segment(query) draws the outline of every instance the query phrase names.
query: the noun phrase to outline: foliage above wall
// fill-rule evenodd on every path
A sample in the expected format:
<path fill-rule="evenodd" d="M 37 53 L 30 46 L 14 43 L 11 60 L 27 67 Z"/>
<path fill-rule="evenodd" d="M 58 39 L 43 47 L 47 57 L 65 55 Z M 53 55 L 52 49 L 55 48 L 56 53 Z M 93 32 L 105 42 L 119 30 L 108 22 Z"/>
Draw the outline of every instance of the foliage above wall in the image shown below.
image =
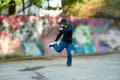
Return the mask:
<path fill-rule="evenodd" d="M 120 0 L 113 0 L 115 1 L 111 0 L 84 0 L 83 3 L 81 3 L 76 0 L 73 2 L 74 3 L 64 5 L 64 11 L 62 15 L 63 16 L 67 16 L 82 17 L 97 17 L 108 18 L 112 17 L 113 18 L 120 18 L 120 14 L 119 16 L 120 12 L 120 7 L 119 3 L 120 5 Z"/>

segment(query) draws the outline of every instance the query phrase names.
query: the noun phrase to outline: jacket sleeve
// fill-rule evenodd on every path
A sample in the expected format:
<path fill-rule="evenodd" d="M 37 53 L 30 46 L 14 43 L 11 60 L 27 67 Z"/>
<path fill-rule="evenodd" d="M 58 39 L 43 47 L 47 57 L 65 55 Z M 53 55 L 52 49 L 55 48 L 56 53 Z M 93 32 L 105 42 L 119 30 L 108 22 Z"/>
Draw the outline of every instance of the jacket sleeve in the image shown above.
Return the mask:
<path fill-rule="evenodd" d="M 55 41 L 59 41 L 57 40 L 62 36 L 62 32 L 60 31 L 56 37 Z"/>
<path fill-rule="evenodd" d="M 69 25 L 69 27 L 63 29 L 62 32 L 64 34 L 69 34 L 69 32 L 73 30 L 73 25 Z"/>

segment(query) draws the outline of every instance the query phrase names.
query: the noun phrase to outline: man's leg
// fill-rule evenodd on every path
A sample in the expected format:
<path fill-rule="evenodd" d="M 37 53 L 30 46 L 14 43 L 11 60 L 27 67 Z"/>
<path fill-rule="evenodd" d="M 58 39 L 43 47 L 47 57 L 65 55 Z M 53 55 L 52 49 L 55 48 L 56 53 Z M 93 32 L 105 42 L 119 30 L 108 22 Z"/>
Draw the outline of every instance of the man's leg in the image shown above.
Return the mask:
<path fill-rule="evenodd" d="M 71 66 L 72 64 L 72 56 L 71 52 L 72 46 L 71 44 L 68 44 L 67 48 L 66 46 L 67 54 L 67 66 Z"/>
<path fill-rule="evenodd" d="M 55 50 L 55 51 L 60 52 L 66 47 L 66 43 L 64 42 L 60 42 L 59 45 L 57 43 L 52 46 Z"/>

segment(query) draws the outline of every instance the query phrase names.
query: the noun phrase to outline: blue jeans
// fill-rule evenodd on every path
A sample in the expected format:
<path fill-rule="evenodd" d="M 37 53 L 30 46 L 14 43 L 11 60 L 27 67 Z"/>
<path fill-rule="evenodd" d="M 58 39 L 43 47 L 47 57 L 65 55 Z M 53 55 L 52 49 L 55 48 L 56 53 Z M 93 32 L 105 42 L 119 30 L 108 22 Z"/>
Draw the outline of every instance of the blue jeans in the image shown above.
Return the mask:
<path fill-rule="evenodd" d="M 68 43 L 62 41 L 58 44 L 60 45 L 56 44 L 54 44 L 53 47 L 54 48 L 56 52 L 61 52 L 65 47 L 67 51 L 67 63 L 65 64 L 70 65 L 72 65 L 72 54 L 71 53 L 72 45 Z"/>

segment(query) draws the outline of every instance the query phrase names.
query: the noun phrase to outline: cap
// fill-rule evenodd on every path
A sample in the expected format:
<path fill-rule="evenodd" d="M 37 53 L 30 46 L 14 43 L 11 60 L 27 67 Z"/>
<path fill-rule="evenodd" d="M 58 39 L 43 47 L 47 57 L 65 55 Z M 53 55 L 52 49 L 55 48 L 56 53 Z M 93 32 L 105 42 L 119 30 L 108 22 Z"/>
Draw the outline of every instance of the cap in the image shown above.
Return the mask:
<path fill-rule="evenodd" d="M 60 24 L 67 24 L 68 25 L 69 24 L 67 20 L 66 19 L 62 19 L 59 23 Z"/>

